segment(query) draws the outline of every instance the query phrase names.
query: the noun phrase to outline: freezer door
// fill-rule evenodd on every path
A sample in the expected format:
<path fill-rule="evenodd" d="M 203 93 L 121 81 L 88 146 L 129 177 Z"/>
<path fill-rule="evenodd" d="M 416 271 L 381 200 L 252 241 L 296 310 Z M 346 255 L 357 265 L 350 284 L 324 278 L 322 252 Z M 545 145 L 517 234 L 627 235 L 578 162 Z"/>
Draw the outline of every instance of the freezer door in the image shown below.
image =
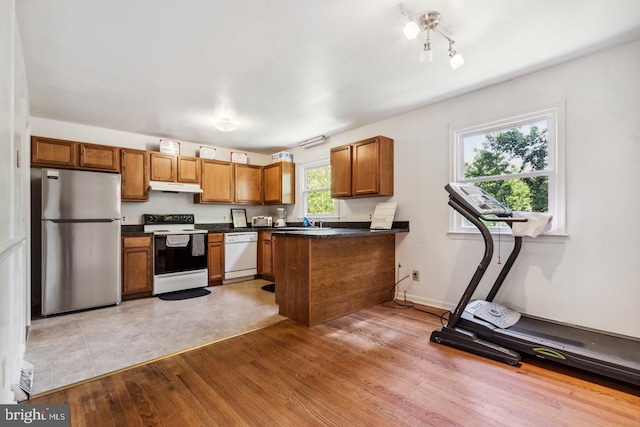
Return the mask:
<path fill-rule="evenodd" d="M 47 315 L 119 303 L 121 299 L 121 267 L 120 220 L 97 222 L 59 222 L 44 220 L 42 224 L 42 314 Z"/>
<path fill-rule="evenodd" d="M 119 174 L 83 171 L 51 169 L 42 169 L 42 219 L 71 219 L 75 220 L 98 219 L 112 219 L 121 217 L 121 178 Z"/>

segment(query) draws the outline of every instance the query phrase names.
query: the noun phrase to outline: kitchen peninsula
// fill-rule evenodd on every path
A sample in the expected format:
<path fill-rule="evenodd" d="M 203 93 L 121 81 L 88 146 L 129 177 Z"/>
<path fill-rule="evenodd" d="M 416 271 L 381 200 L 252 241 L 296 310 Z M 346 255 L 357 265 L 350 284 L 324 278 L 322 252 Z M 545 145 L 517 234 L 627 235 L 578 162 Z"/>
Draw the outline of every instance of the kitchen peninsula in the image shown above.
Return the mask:
<path fill-rule="evenodd" d="M 279 306 L 280 314 L 306 326 L 313 326 L 388 300 L 394 284 L 395 254 L 395 233 L 409 232 L 408 223 L 387 230 L 351 229 L 338 228 L 297 230 L 274 232 L 275 246 L 273 263 L 276 286 L 276 302 Z"/>

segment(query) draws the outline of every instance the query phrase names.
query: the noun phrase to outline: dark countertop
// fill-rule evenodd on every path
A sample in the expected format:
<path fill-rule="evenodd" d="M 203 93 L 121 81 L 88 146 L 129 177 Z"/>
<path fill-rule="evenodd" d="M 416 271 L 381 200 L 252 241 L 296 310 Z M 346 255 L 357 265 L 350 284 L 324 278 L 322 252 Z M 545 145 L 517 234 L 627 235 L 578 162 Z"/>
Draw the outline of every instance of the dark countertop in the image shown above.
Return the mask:
<path fill-rule="evenodd" d="M 234 228 L 228 223 L 196 224 L 194 228 L 206 230 L 210 233 L 251 232 L 270 231 L 276 234 L 285 234 L 298 237 L 328 238 L 343 237 L 358 237 L 379 234 L 392 234 L 405 232 L 409 232 L 409 221 L 398 221 L 393 223 L 391 230 L 369 230 L 370 222 L 346 222 L 326 223 L 326 227 L 321 228 L 313 227 L 302 227 L 302 223 L 291 223 L 286 227 L 282 228 L 268 227 L 264 227 L 254 228 L 250 227 L 244 228 Z M 123 225 L 121 228 L 121 237 L 131 237 L 150 236 L 152 233 L 145 233 L 143 225 Z"/>
<path fill-rule="evenodd" d="M 322 239 L 331 238 L 341 238 L 360 237 L 387 234 L 393 234 L 405 232 L 409 232 L 409 227 L 405 228 L 394 228 L 386 230 L 371 230 L 367 228 L 309 228 L 289 230 L 285 229 L 274 230 L 272 233 L 275 235 L 285 235 L 289 237 L 316 238 Z"/>

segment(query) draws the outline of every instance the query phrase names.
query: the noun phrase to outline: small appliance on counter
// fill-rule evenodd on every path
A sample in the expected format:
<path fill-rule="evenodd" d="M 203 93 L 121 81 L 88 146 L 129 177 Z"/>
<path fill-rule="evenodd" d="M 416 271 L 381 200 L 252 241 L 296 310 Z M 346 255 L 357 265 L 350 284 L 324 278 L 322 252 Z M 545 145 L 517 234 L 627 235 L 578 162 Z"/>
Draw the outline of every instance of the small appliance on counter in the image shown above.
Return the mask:
<path fill-rule="evenodd" d="M 286 227 L 286 220 L 285 222 L 286 213 L 284 208 L 277 208 L 277 217 L 278 217 L 274 225 L 274 227 Z"/>
<path fill-rule="evenodd" d="M 272 227 L 272 217 L 262 216 L 255 216 L 257 217 L 252 217 L 251 223 L 253 228 L 254 227 Z"/>

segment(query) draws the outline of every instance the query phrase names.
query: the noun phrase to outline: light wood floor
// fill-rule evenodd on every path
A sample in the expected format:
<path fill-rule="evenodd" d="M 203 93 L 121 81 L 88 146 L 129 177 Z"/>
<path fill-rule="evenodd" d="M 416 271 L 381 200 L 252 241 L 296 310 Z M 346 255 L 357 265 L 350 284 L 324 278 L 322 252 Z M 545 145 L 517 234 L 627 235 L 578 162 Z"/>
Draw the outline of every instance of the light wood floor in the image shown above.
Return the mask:
<path fill-rule="evenodd" d="M 528 358 L 520 367 L 513 367 L 429 342 L 430 332 L 439 325 L 439 319 L 412 309 L 396 309 L 377 306 L 308 329 L 289 320 L 278 324 L 40 397 L 27 403 L 70 403 L 72 426 L 419 426 L 640 426 L 640 391 L 631 386 Z"/>

